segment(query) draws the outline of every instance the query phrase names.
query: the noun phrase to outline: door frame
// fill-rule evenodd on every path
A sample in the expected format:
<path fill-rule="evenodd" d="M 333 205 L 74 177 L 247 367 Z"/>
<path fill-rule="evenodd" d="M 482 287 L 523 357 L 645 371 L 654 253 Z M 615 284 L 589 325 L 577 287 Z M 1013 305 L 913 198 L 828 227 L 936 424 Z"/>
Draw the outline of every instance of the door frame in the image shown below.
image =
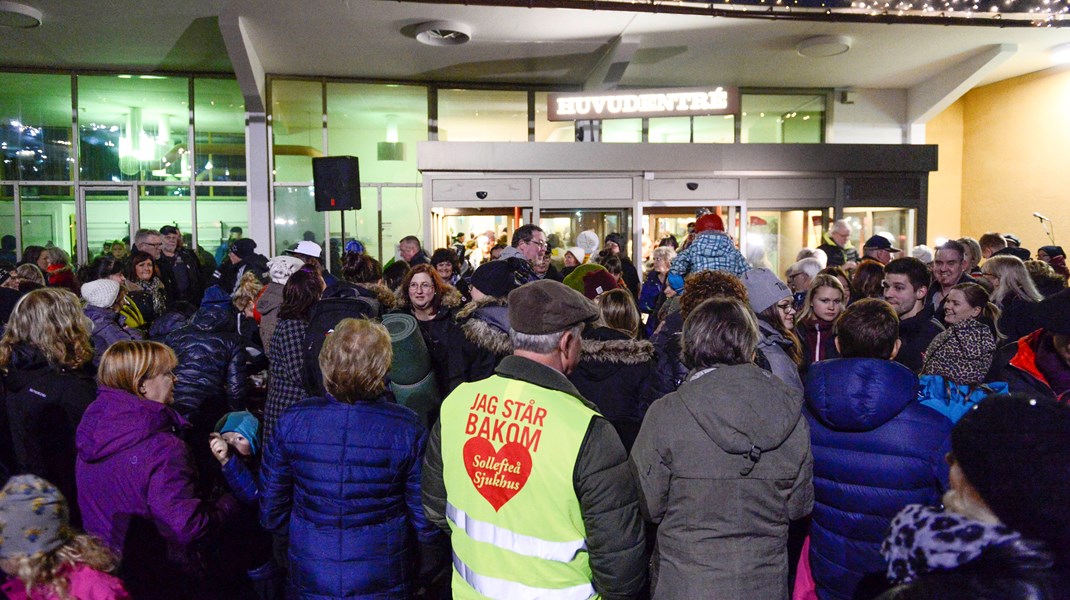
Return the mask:
<path fill-rule="evenodd" d="M 138 190 L 136 184 L 115 184 L 104 185 L 78 185 L 76 193 L 77 250 L 77 264 L 85 264 L 88 260 L 89 253 L 88 246 L 88 229 L 86 200 L 87 194 L 99 192 L 126 193 L 128 198 L 130 247 L 132 251 L 135 233 L 139 230 Z"/>

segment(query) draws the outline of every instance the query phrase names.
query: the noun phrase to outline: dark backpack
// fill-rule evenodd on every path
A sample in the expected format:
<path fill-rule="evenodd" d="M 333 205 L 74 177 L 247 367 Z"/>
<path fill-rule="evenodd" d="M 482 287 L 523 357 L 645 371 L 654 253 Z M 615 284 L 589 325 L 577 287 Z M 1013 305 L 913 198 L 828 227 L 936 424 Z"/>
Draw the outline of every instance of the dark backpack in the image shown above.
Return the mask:
<path fill-rule="evenodd" d="M 318 361 L 319 355 L 327 335 L 345 318 L 376 319 L 380 317 L 380 306 L 377 300 L 362 296 L 338 297 L 320 299 L 312 308 L 304 341 L 303 372 L 305 389 L 310 396 L 321 397 L 326 393 Z"/>

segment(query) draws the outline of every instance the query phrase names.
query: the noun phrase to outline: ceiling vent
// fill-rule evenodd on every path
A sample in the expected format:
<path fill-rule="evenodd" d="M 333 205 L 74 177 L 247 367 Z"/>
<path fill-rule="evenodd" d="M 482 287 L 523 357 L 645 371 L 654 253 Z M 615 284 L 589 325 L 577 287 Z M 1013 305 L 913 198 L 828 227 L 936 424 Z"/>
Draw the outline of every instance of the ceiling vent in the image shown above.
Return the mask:
<path fill-rule="evenodd" d="M 471 28 L 463 23 L 447 21 L 432 21 L 419 24 L 415 29 L 415 36 L 418 41 L 424 44 L 434 46 L 458 46 L 467 43 L 471 38 Z"/>
<path fill-rule="evenodd" d="M 18 28 L 25 29 L 34 28 L 40 26 L 42 22 L 42 12 L 28 5 L 6 1 L 0 1 L 0 27 Z"/>

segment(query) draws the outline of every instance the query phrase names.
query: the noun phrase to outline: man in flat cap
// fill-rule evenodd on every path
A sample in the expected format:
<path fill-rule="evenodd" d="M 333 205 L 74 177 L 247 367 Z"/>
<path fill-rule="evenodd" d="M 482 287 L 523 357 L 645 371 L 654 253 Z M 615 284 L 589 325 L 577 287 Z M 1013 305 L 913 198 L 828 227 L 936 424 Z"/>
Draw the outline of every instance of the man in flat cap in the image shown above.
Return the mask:
<path fill-rule="evenodd" d="M 599 314 L 593 304 L 576 291 L 556 281 L 540 280 L 515 289 L 508 295 L 512 355 L 502 360 L 493 377 L 459 386 L 442 404 L 440 419 L 430 435 L 422 476 L 423 504 L 428 517 L 451 535 L 453 558 L 452 589 L 454 598 L 587 598 L 597 594 L 606 599 L 629 598 L 639 593 L 645 581 L 647 560 L 636 488 L 621 441 L 614 429 L 565 377 L 580 361 L 582 328 Z"/>

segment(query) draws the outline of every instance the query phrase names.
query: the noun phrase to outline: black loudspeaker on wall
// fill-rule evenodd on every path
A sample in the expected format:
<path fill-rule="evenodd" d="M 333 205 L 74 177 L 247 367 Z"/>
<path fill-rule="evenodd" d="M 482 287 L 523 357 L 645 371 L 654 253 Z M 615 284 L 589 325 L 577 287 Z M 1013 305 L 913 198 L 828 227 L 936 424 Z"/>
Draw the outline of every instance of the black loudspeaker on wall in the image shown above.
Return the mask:
<path fill-rule="evenodd" d="M 321 157 L 312 159 L 314 182 L 315 209 L 320 212 L 329 211 L 357 209 L 361 209 L 360 187 L 358 158 L 351 156 L 336 156 L 332 157 Z"/>

